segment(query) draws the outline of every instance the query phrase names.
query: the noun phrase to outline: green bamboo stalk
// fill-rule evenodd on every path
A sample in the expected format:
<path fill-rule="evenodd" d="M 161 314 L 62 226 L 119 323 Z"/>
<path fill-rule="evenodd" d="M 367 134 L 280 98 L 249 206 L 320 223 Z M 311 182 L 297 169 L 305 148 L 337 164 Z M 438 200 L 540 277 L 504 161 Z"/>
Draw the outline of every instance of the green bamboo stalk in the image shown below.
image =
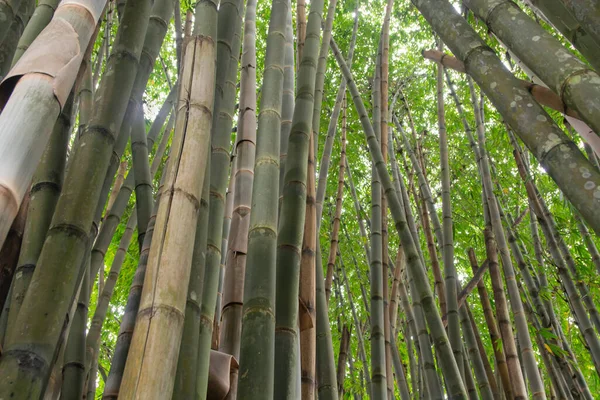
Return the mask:
<path fill-rule="evenodd" d="M 52 132 L 52 125 L 47 121 L 57 118 L 64 106 L 75 80 L 80 62 L 72 62 L 67 78 L 60 84 L 60 88 L 55 93 L 54 84 L 59 69 L 76 57 L 80 57 L 93 34 L 96 22 L 104 6 L 104 0 L 95 0 L 83 8 L 83 12 L 78 12 L 83 6 L 76 1 L 58 9 L 47 33 L 36 40 L 36 48 L 29 52 L 29 63 L 40 56 L 38 52 L 48 53 L 48 49 L 58 46 L 63 49 L 62 58 L 44 73 L 37 72 L 39 65 L 32 67 L 25 62 L 20 67 L 14 68 L 9 76 L 15 76 L 14 88 L 12 85 L 2 87 L 4 107 L 0 117 L 0 123 L 4 127 L 0 133 L 0 165 L 7 175 L 2 177 L 0 184 L 0 246 L 2 245 L 22 200 Z M 3 1 L 0 5 L 0 16 L 9 17 L 5 14 L 7 2 Z M 2 30 L 10 24 L 2 24 L 0 31 L 0 43 L 3 38 Z M 12 20 L 12 16 L 2 20 Z"/>
<path fill-rule="evenodd" d="M 464 350 L 468 351 L 468 357 L 471 361 L 477 384 L 481 398 L 491 400 L 495 398 L 492 392 L 490 383 L 487 376 L 482 358 L 478 348 L 475 335 L 469 319 L 469 306 L 466 300 L 463 306 L 459 308 L 459 313 L 461 318 L 462 330 L 464 334 L 466 349 Z"/>
<path fill-rule="evenodd" d="M 250 219 L 244 288 L 238 395 L 239 400 L 273 398 L 274 382 L 274 351 L 276 246 L 279 189 L 278 188 L 281 126 L 282 99 L 284 84 L 284 73 L 283 68 L 286 58 L 287 29 L 290 24 L 286 22 L 290 7 L 289 1 L 274 0 L 272 4 L 263 77 L 263 84 L 259 109 L 255 167 Z M 294 69 L 287 69 L 291 74 Z"/>
<path fill-rule="evenodd" d="M 143 108 L 140 106 L 134 116 L 135 120 L 131 130 L 131 143 L 136 200 L 136 208 L 138 235 L 138 247 L 141 252 L 148 223 L 151 216 L 153 204 L 152 182 L 153 174 L 151 175 L 148 155 L 151 144 L 147 143 L 146 132 L 146 127 L 144 117 Z"/>
<path fill-rule="evenodd" d="M 387 283 L 386 274 L 383 269 L 382 213 L 381 200 L 382 195 L 381 184 L 375 165 L 372 165 L 371 172 L 371 233 L 370 284 L 370 299 L 371 311 L 370 315 L 371 333 L 370 337 L 371 347 L 371 398 L 378 400 L 383 400 L 387 399 L 386 356 L 385 351 L 384 305 L 383 288 Z M 381 68 L 381 40 L 378 49 L 375 77 L 373 85 L 372 98 L 373 109 L 372 116 L 372 124 L 376 139 L 381 142 Z"/>
<path fill-rule="evenodd" d="M 11 63 L 24 29 L 32 15 L 36 6 L 35 1 L 29 0 L 21 1 L 21 3 L 17 13 L 10 24 L 10 28 L 4 40 L 0 45 L 0 80 L 7 74 L 11 67 Z"/>
<path fill-rule="evenodd" d="M 525 0 L 525 3 L 531 7 L 537 15 L 541 14 L 541 18 L 547 21 L 578 49 L 596 70 L 600 70 L 600 45 L 594 42 L 593 38 L 582 28 L 580 24 L 564 5 L 561 0 Z"/>
<path fill-rule="evenodd" d="M 342 335 L 340 340 L 337 363 L 337 383 L 338 397 L 343 399 L 344 389 L 344 383 L 346 371 L 346 365 L 349 360 L 348 353 L 350 349 L 350 339 L 351 325 L 344 324 L 342 331 Z"/>
<path fill-rule="evenodd" d="M 287 17 L 287 26 L 285 40 L 283 72 L 284 76 L 281 116 L 280 150 L 279 165 L 279 207 L 281 207 L 283 186 L 284 181 L 285 165 L 287 157 L 287 151 L 292 122 L 293 113 L 295 105 L 295 86 L 294 43 L 293 28 L 291 18 L 291 7 Z M 300 0 L 296 3 L 300 6 L 303 0 Z M 300 21 L 296 26 L 300 27 Z"/>
<path fill-rule="evenodd" d="M 592 262 L 595 267 L 597 272 L 600 274 L 600 254 L 585 224 L 578 215 L 575 215 L 577 222 L 578 229 L 589 252 L 591 257 Z"/>
<path fill-rule="evenodd" d="M 65 350 L 62 371 L 62 384 L 60 396 L 60 400 L 74 399 L 81 396 L 85 385 L 85 361 L 86 357 L 85 346 L 85 337 L 87 321 L 89 292 L 87 293 L 90 285 L 89 266 L 88 261 L 84 275 L 83 280 L 71 326 L 69 331 L 69 335 Z"/>
<path fill-rule="evenodd" d="M 339 232 L 343 201 L 344 178 L 346 159 L 346 131 L 347 127 L 346 112 L 346 108 L 344 104 L 344 112 L 342 116 L 341 150 L 339 164 L 338 183 L 336 195 L 334 215 L 330 241 L 330 248 L 327 263 L 327 273 L 325 283 L 325 288 L 327 304 L 329 304 L 329 300 L 331 293 L 331 285 L 333 277 L 334 265 L 335 267 L 337 253 L 339 246 Z"/>
<path fill-rule="evenodd" d="M 213 117 L 213 128 L 211 132 L 210 198 L 209 203 L 206 269 L 204 277 L 200 313 L 200 335 L 198 347 L 198 372 L 197 393 L 202 399 L 205 394 L 208 383 L 210 352 L 219 279 L 220 264 L 223 248 L 221 250 L 225 196 L 229 173 L 232 121 L 236 100 L 236 88 L 241 41 L 240 35 L 243 16 L 243 2 L 239 0 L 220 2 L 218 28 L 215 110 Z"/>
<path fill-rule="evenodd" d="M 351 169 L 346 159 L 346 172 L 348 176 L 348 182 L 356 213 L 358 221 L 359 227 L 359 231 L 365 252 L 366 257 L 368 263 L 371 257 L 370 254 L 370 248 L 364 221 L 362 217 L 362 209 L 358 199 L 358 196 L 353 182 Z M 368 306 L 364 308 L 370 313 Z"/>
<path fill-rule="evenodd" d="M 317 223 L 320 225 L 327 183 L 327 177 L 329 169 L 333 144 L 337 130 L 337 125 L 343 101 L 346 91 L 346 81 L 342 79 L 337 93 L 333 110 L 330 117 L 324 146 L 319 165 L 319 172 L 316 197 L 317 217 Z M 351 68 L 358 30 L 359 15 L 358 8 L 359 2 L 357 1 L 356 5 L 353 29 L 347 56 L 347 63 Z"/>
<path fill-rule="evenodd" d="M 600 172 L 592 170 L 588 161 L 545 112 L 527 92 L 518 88 L 519 84 L 476 33 L 447 1 L 433 3 L 428 0 L 414 0 L 415 4 L 450 48 L 465 64 L 467 71 L 483 89 L 507 122 L 517 133 L 556 182 L 566 196 L 595 231 L 600 232 L 600 216 L 592 211 L 597 206 L 587 190 L 582 190 L 586 182 L 590 181 L 597 187 L 600 182 Z M 579 174 L 570 173 L 580 168 L 590 170 L 591 176 L 585 179 Z M 565 168 L 565 157 L 569 157 L 568 169 Z M 487 68 L 476 68 L 475 65 L 486 65 Z M 434 15 L 444 15 L 439 19 Z M 548 132 L 542 136 L 538 132 Z M 550 63 L 555 64 L 554 58 Z"/>
<path fill-rule="evenodd" d="M 132 89 L 129 94 L 122 125 L 118 131 L 112 151 L 109 165 L 105 175 L 95 213 L 95 224 L 97 225 L 101 218 L 113 179 L 120 163 L 121 157 L 129 140 L 131 128 L 134 120 L 136 110 L 141 106 L 145 89 L 166 34 L 170 19 L 173 13 L 173 1 L 169 0 L 155 1 L 152 7 L 140 58 Z"/>
<path fill-rule="evenodd" d="M 157 199 L 155 203 L 153 215 L 149 222 L 143 246 L 141 250 L 137 268 L 130 288 L 124 312 L 120 326 L 112 359 L 110 371 L 105 383 L 104 392 L 102 398 L 104 400 L 114 400 L 118 398 L 123 372 L 128 354 L 139 307 L 151 243 L 154 231 L 154 227 L 160 199 L 164 191 L 163 181 L 167 173 L 163 173 L 161 177 L 161 183 L 157 192 Z M 166 144 L 170 135 L 171 127 L 163 134 L 168 138 L 161 141 Z M 108 279 L 104 287 L 106 288 L 108 284 Z M 87 336 L 90 336 L 92 331 L 90 330 Z"/>
<path fill-rule="evenodd" d="M 479 329 L 475 321 L 472 313 L 470 308 L 467 310 L 470 324 L 474 333 L 475 338 L 480 355 L 490 387 L 494 399 L 499 399 L 502 395 L 495 376 L 488 358 L 481 336 Z"/>
<path fill-rule="evenodd" d="M 87 353 L 86 364 L 86 371 L 92 371 L 97 358 L 101 331 L 108 309 L 109 303 L 111 298 L 123 263 L 136 225 L 138 225 L 138 237 L 139 233 L 138 216 L 136 212 L 130 216 L 126 224 L 126 229 L 120 240 L 118 249 L 114 256 L 112 265 L 103 287 L 98 298 L 95 312 L 92 318 L 89 330 L 86 339 L 86 349 Z M 160 145 L 155 153 L 151 172 L 154 176 L 160 165 L 170 137 L 172 119 L 170 120 L 161 140 Z M 154 223 L 156 212 L 156 205 L 154 209 L 146 228 L 145 234 L 150 232 L 154 229 L 149 227 L 150 222 Z M 144 242 L 140 249 L 140 254 L 142 254 L 147 246 L 144 234 Z M 95 378 L 90 376 L 87 382 L 93 382 Z"/>
<path fill-rule="evenodd" d="M 354 303 L 353 298 L 345 268 L 343 259 L 340 255 L 341 270 L 344 282 L 346 293 L 348 300 L 350 304 L 355 326 L 355 330 L 358 342 L 358 346 L 359 356 L 361 360 L 363 367 L 363 373 L 366 384 L 369 391 L 371 386 L 371 378 L 369 372 L 369 365 L 367 361 L 366 353 L 364 345 L 364 341 L 359 320 Z"/>
<path fill-rule="evenodd" d="M 121 220 L 121 218 L 129 202 L 131 195 L 135 188 L 135 176 L 133 171 L 129 171 L 113 204 L 108 211 L 104 218 L 102 225 L 94 243 L 91 255 L 91 271 L 94 276 L 103 265 L 105 255 L 111 242 L 113 236 Z M 155 141 L 158 137 L 166 119 L 173 106 L 177 94 L 177 90 L 171 90 L 151 126 L 146 139 L 148 149 L 152 148 Z M 161 161 L 160 157 L 155 157 L 152 164 L 151 176 L 154 176 L 158 170 Z M 168 138 L 174 119 L 171 117 L 163 135 Z"/>
<path fill-rule="evenodd" d="M 232 355 L 238 359 L 240 355 L 240 344 L 242 325 L 242 316 L 244 285 L 244 279 L 248 246 L 248 234 L 250 219 L 256 146 L 256 49 L 255 45 L 256 35 L 256 0 L 249 0 L 246 5 L 243 39 L 243 51 L 241 61 L 242 66 L 240 82 L 240 102 L 236 143 L 234 151 L 236 165 L 232 174 L 234 196 L 230 232 L 227 251 L 224 281 L 223 301 L 219 350 Z M 230 389 L 230 398 L 235 399 L 237 394 L 237 370 L 231 381 L 235 388 L 233 394 Z"/>
<path fill-rule="evenodd" d="M 529 67 L 559 96 L 564 104 L 576 110 L 584 121 L 596 132 L 600 132 L 600 101 L 595 100 L 600 92 L 600 82 L 596 83 L 600 76 L 567 50 L 559 41 L 523 12 L 512 1 L 466 0 L 465 5 L 471 9 L 479 18 L 486 22 L 490 30 Z M 577 1 L 583 4 L 587 1 Z"/>
<path fill-rule="evenodd" d="M 382 183 L 394 221 L 394 223 L 406 252 L 410 271 L 413 276 L 415 287 L 413 301 L 419 301 L 423 306 L 426 319 L 433 337 L 436 349 L 440 356 L 441 367 L 447 382 L 447 388 L 449 396 L 453 396 L 457 399 L 466 399 L 466 392 L 461 380 L 459 370 L 451 351 L 443 325 L 435 304 L 424 268 L 419 258 L 413 238 L 408 226 L 406 219 L 383 160 L 382 154 L 373 132 L 373 128 L 369 122 L 360 94 L 351 73 L 341 55 L 333 39 L 331 45 L 337 60 L 347 81 L 363 126 L 369 147 L 370 152 Z"/>
<path fill-rule="evenodd" d="M 295 391 L 296 380 L 299 375 L 298 366 L 299 335 L 297 329 L 300 258 L 306 207 L 306 187 L 309 139 L 311 134 L 310 125 L 314 103 L 315 82 L 317 58 L 320 41 L 320 31 L 322 20 L 323 0 L 318 0 L 312 3 L 307 25 L 306 39 L 303 51 L 303 56 L 298 73 L 297 92 L 285 168 L 283 193 L 277 241 L 276 301 L 277 307 L 275 333 L 275 369 L 274 397 L 280 399 L 293 398 Z M 337 390 L 332 392 L 337 396 Z"/>
<path fill-rule="evenodd" d="M 444 265 L 445 290 L 447 310 L 448 334 L 456 361 L 460 370 L 463 365 L 462 354 L 461 320 L 464 320 L 464 315 L 460 318 L 457 294 L 458 281 L 456 269 L 454 262 L 454 250 L 452 208 L 450 192 L 450 172 L 448 148 L 448 141 L 445 118 L 444 98 L 443 94 L 444 82 L 444 69 L 442 64 L 437 64 L 436 90 L 437 96 L 437 111 L 441 172 L 442 194 L 443 240 L 441 244 Z M 438 39 L 438 50 L 442 52 L 443 46 L 442 41 Z M 465 332 L 465 339 L 471 339 L 467 332 Z M 476 362 L 471 354 L 472 363 Z M 468 326 L 462 326 L 468 331 Z M 483 392 L 481 397 L 486 397 Z M 474 369 L 481 367 L 477 365 Z"/>
<path fill-rule="evenodd" d="M 20 7 L 21 0 L 3 0 L 0 3 L 0 20 L 4 22 L 0 25 L 0 44 L 3 44 L 9 31 L 11 24 L 9 21 L 13 21 Z"/>

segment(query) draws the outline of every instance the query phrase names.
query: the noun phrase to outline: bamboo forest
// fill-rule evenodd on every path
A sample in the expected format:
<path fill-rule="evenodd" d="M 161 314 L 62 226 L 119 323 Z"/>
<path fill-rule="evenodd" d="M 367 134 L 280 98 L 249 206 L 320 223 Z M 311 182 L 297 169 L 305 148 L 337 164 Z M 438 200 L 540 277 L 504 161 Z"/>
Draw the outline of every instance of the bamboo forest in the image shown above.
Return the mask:
<path fill-rule="evenodd" d="M 600 400 L 600 0 L 163 0 L 0 0 L 0 400 L 393 400 L 455 400 Z"/>

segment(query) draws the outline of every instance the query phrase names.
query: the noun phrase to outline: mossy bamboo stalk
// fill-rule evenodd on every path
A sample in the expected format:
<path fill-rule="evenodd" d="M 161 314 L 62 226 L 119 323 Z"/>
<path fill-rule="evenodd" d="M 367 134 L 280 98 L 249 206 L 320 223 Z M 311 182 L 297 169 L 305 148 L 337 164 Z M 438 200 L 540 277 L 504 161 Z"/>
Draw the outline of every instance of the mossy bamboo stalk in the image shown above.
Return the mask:
<path fill-rule="evenodd" d="M 66 101 L 76 77 L 74 71 L 60 86 L 58 98 L 53 86 L 61 62 L 65 64 L 72 58 L 81 56 L 93 34 L 96 22 L 104 6 L 104 0 L 96 0 L 84 7 L 74 0 L 57 9 L 51 26 L 55 34 L 46 34 L 36 40 L 36 47 L 30 54 L 43 51 L 49 46 L 58 45 L 67 49 L 57 68 L 45 74 L 34 72 L 25 65 L 11 71 L 19 77 L 11 93 L 8 87 L 3 89 L 4 108 L 0 116 L 0 123 L 4 127 L 0 133 L 0 147 L 3 151 L 0 155 L 0 170 L 4 171 L 0 188 L 0 246 L 2 245 L 41 157 L 52 131 L 52 124 L 48 124 L 48 119 L 57 118 Z M 0 13 L 5 13 L 7 2 L 1 2 Z M 76 60 L 71 66 L 76 71 L 79 66 Z M 4 36 L 0 27 L 0 43 Z M 11 16 L 4 21 L 13 20 Z M 9 23 L 1 25 L 8 28 Z"/>
<path fill-rule="evenodd" d="M 210 352 L 216 304 L 222 253 L 226 249 L 221 249 L 223 228 L 223 218 L 225 210 L 225 194 L 228 182 L 233 113 L 235 109 L 238 68 L 241 44 L 241 29 L 243 17 L 243 2 L 239 0 L 220 2 L 218 28 L 215 110 L 213 117 L 213 128 L 211 132 L 210 190 L 206 263 L 200 312 L 200 335 L 198 347 L 198 372 L 197 393 L 202 399 L 208 385 Z"/>
<path fill-rule="evenodd" d="M 239 359 L 241 334 L 245 268 L 248 248 L 248 235 L 250 219 L 256 145 L 256 49 L 255 45 L 256 35 L 256 0 L 249 0 L 246 5 L 243 40 L 243 51 L 241 61 L 242 65 L 240 83 L 240 102 L 236 143 L 234 151 L 236 166 L 232 177 L 234 188 L 233 211 L 227 253 L 227 264 L 225 270 L 221 330 L 220 351 L 228 353 Z M 231 382 L 234 386 L 230 392 L 229 397 L 234 400 L 237 395 L 237 371 L 231 376 Z"/>
<path fill-rule="evenodd" d="M 600 27 L 598 26 L 600 23 L 600 11 L 598 8 L 598 4 L 593 0 L 560 0 L 578 22 L 588 35 L 590 35 L 596 44 L 600 45 Z"/>
<path fill-rule="evenodd" d="M 303 50 L 305 45 L 307 24 L 306 11 L 306 0 L 298 0 L 296 4 L 296 67 L 296 71 L 299 71 L 303 55 Z"/>
<path fill-rule="evenodd" d="M 136 209 L 138 233 L 137 237 L 139 250 L 143 247 L 143 243 L 149 220 L 151 216 L 153 205 L 152 180 L 153 177 L 150 171 L 150 167 L 148 158 L 149 150 L 149 145 L 147 141 L 143 110 L 141 107 L 137 110 L 131 131 L 131 146 L 132 150 L 136 200 Z"/>
<path fill-rule="evenodd" d="M 594 131 L 600 132 L 600 101 L 591 100 L 598 97 L 600 86 L 599 75 L 567 50 L 558 40 L 518 8 L 515 3 L 508 1 L 465 0 L 465 4 L 480 18 L 485 21 L 491 31 L 528 66 L 556 93 L 560 96 L 563 103 L 577 111 L 584 121 L 590 125 Z"/>
<path fill-rule="evenodd" d="M 366 135 L 370 152 L 378 171 L 379 176 L 382 181 L 395 226 L 406 251 L 410 272 L 414 275 L 412 280 L 415 284 L 414 296 L 413 301 L 417 300 L 423 304 L 424 312 L 432 334 L 436 348 L 440 355 L 441 367 L 448 383 L 448 392 L 450 396 L 456 396 L 456 399 L 466 398 L 466 393 L 460 377 L 459 369 L 453 357 L 443 325 L 435 304 L 424 268 L 418 254 L 403 211 L 385 166 L 382 161 L 381 150 L 373 133 L 373 129 L 367 117 L 365 108 L 351 73 L 344 61 L 335 43 L 332 39 L 332 49 L 348 83 Z"/>
<path fill-rule="evenodd" d="M 525 3 L 537 14 L 543 19 L 547 21 L 578 49 L 581 53 L 597 71 L 600 70 L 600 44 L 596 43 L 593 38 L 583 29 L 581 25 L 569 11 L 565 6 L 561 0 L 542 1 L 538 0 L 526 0 Z"/>
<path fill-rule="evenodd" d="M 298 73 L 297 91 L 285 169 L 283 194 L 278 231 L 277 246 L 276 302 L 277 306 L 275 334 L 275 364 L 277 368 L 275 372 L 274 396 L 279 399 L 286 399 L 294 396 L 296 380 L 298 376 L 298 333 L 297 329 L 300 257 L 306 208 L 306 187 L 309 139 L 311 134 L 310 125 L 314 103 L 314 96 L 317 58 L 320 45 L 320 30 L 322 22 L 323 0 L 317 0 L 311 4 L 307 27 L 306 39 Z"/>
<path fill-rule="evenodd" d="M 240 363 L 238 385 L 238 398 L 246 400 L 272 399 L 274 388 L 274 356 L 276 247 L 279 189 L 279 169 L 282 101 L 284 82 L 284 73 L 283 68 L 286 58 L 287 29 L 289 29 L 288 13 L 290 12 L 290 2 L 285 0 L 274 0 L 272 3 L 260 105 L 259 109 L 254 178 L 248 239 L 242 317 L 242 332 L 240 350 Z"/>
<path fill-rule="evenodd" d="M 595 231 L 600 232 L 600 216 L 592 212 L 598 206 L 593 197 L 588 195 L 588 191 L 582 189 L 587 181 L 591 181 L 597 187 L 600 182 L 600 172 L 592 170 L 590 178 L 584 178 L 579 174 L 570 173 L 581 168 L 591 170 L 589 162 L 528 93 L 520 88 L 514 76 L 508 72 L 498 57 L 492 53 L 484 42 L 447 1 L 435 2 L 428 0 L 414 0 L 415 5 L 458 58 L 464 62 L 468 73 L 475 79 L 506 121 L 516 132 L 544 167 L 566 196 Z M 568 169 L 564 168 L 564 157 L 569 157 Z M 487 68 L 479 68 L 475 65 L 485 65 Z M 538 132 L 548 132 L 542 136 Z"/>
<path fill-rule="evenodd" d="M 0 4 L 0 18 L 3 22 L 0 28 L 0 44 L 3 44 L 9 32 L 9 28 L 11 27 L 11 23 L 8 21 L 13 21 L 19 9 L 22 0 L 3 0 Z"/>
<path fill-rule="evenodd" d="M 188 41 L 184 64 L 174 141 L 165 184 L 168 194 L 160 203 L 153 240 L 155 245 L 151 247 L 140 306 L 129 354 L 123 375 L 123 382 L 120 394 L 126 398 L 164 398 L 172 395 L 184 319 L 184 312 L 187 293 L 172 289 L 189 283 L 195 233 L 202 186 L 205 178 L 203 173 L 198 173 L 205 165 L 209 153 L 210 133 L 213 117 L 216 22 L 213 13 L 197 13 L 195 36 Z M 210 1 L 197 4 L 197 11 L 216 10 L 216 5 Z M 154 368 L 160 362 L 163 368 Z M 163 358 L 165 354 L 171 355 L 168 359 Z"/>

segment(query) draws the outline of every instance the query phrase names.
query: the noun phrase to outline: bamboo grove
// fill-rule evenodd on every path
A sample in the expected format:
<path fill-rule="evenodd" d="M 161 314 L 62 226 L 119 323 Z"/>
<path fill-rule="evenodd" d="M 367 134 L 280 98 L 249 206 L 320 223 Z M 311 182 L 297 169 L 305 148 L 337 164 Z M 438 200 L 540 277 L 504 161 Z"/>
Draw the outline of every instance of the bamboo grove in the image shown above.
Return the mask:
<path fill-rule="evenodd" d="M 172 399 L 245 400 L 596 399 L 600 391 L 600 55 L 600 9 L 596 0 L 197 0 L 0 0 L 0 399 Z"/>

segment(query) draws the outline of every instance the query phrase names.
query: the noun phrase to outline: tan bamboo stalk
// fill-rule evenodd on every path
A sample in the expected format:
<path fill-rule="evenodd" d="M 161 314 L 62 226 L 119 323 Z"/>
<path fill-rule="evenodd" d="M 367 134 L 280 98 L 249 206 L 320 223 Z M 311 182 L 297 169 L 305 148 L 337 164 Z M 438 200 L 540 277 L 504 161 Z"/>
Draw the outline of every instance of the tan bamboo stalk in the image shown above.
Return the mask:
<path fill-rule="evenodd" d="M 344 103 L 343 109 L 341 135 L 341 152 L 339 164 L 338 183 L 336 194 L 335 210 L 333 222 L 333 226 L 331 231 L 330 248 L 327 264 L 327 272 L 325 286 L 327 304 L 329 304 L 329 300 L 331 293 L 331 286 L 338 248 L 339 248 L 339 238 L 340 220 L 342 211 L 344 184 L 344 178 L 346 159 L 346 132 L 347 128 L 346 107 Z M 343 101 L 345 104 L 345 99 Z"/>
<path fill-rule="evenodd" d="M 234 151 L 236 164 L 232 178 L 234 189 L 233 207 L 227 253 L 227 261 L 224 279 L 223 306 L 221 328 L 221 336 L 219 350 L 231 354 L 239 360 L 242 323 L 243 293 L 250 218 L 255 159 L 257 122 L 256 117 L 256 50 L 255 46 L 256 32 L 256 1 L 249 0 L 246 5 L 243 40 L 243 51 L 241 60 L 240 101 L 236 143 Z M 230 390 L 229 398 L 235 399 L 237 394 L 237 370 L 231 375 L 231 382 L 233 386 Z"/>
<path fill-rule="evenodd" d="M 69 0 L 59 7 L 45 34 L 38 37 L 23 62 L 13 68 L 8 76 L 18 79 L 13 89 L 5 84 L 0 87 L 4 107 L 0 116 L 0 124 L 4 127 L 0 133 L 0 169 L 2 176 L 0 183 L 0 247 L 4 241 L 48 141 L 52 130 L 52 124 L 48 124 L 48 119 L 57 118 L 66 101 L 75 80 L 84 51 L 94 31 L 96 23 L 104 6 L 105 0 L 86 1 L 85 6 L 77 0 Z M 29 66 L 32 57 L 50 57 L 58 48 L 62 49 L 60 61 L 53 63 L 53 68 L 46 65 Z M 55 90 L 53 82 L 64 74 L 66 78 Z M 68 64 L 68 71 L 60 71 Z M 39 68 L 43 69 L 44 73 L 38 72 Z M 7 4 L 3 2 L 0 7 Z"/>
<path fill-rule="evenodd" d="M 205 175 L 197 172 L 205 165 L 208 155 L 214 93 L 216 23 L 207 15 L 197 15 L 196 23 L 197 29 L 195 37 L 187 41 L 175 135 L 167 176 L 165 180 L 168 193 L 159 206 L 153 240 L 155 245 L 151 247 L 140 307 L 129 354 L 124 372 L 121 396 L 131 399 L 137 398 L 146 399 L 170 397 L 173 388 L 183 324 L 186 293 L 181 291 L 172 292 L 174 287 L 187 286 L 190 276 L 189 266 L 191 262 L 201 190 Z M 159 362 L 162 368 L 155 368 Z M 201 10 L 202 3 L 196 7 Z"/>
<path fill-rule="evenodd" d="M 507 347 L 501 337 L 498 326 L 502 327 L 500 316 L 497 323 L 494 316 L 489 297 L 484 282 L 480 281 L 477 285 L 478 291 L 490 337 L 494 354 L 496 360 L 497 370 L 501 377 L 502 385 L 506 398 L 513 398 L 512 384 L 506 358 L 503 348 Z M 497 270 L 497 258 L 494 245 L 490 240 L 493 239 L 489 233 L 489 229 L 487 227 L 483 234 L 486 238 L 486 250 L 488 250 L 488 258 L 490 265 L 490 275 L 491 275 L 493 265 Z M 477 261 L 472 249 L 469 249 L 468 254 L 471 265 L 474 272 L 478 267 Z M 499 315 L 503 312 L 504 306 L 499 302 L 502 297 L 497 296 L 494 291 L 495 296 L 496 306 L 500 305 L 500 309 L 497 308 Z M 489 249 L 487 244 L 489 242 Z"/>
<path fill-rule="evenodd" d="M 306 188 L 306 209 L 300 267 L 299 300 L 303 306 L 299 316 L 300 344 L 300 362 L 301 368 L 300 375 L 301 399 L 306 400 L 316 399 L 316 370 L 317 363 L 316 356 L 317 349 L 316 322 L 316 261 L 315 256 L 318 237 L 315 201 L 315 166 L 314 147 L 313 142 L 316 136 L 310 135 L 309 142 Z M 305 322 L 308 317 L 310 325 Z"/>

